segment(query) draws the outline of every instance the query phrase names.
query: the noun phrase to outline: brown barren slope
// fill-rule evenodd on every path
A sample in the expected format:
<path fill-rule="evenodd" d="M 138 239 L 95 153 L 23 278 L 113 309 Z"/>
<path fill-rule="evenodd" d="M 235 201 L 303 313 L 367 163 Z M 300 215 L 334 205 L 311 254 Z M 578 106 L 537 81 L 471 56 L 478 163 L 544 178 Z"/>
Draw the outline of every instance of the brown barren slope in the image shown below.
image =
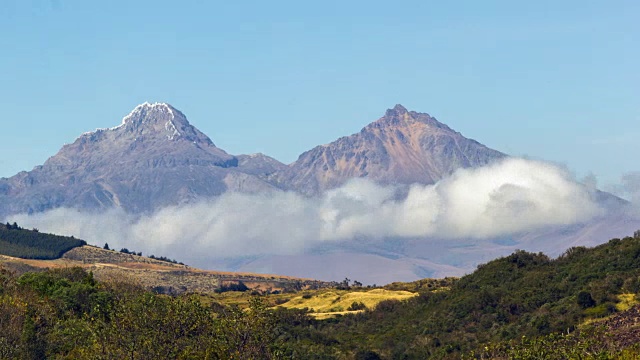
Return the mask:
<path fill-rule="evenodd" d="M 177 264 L 90 246 L 83 246 L 68 251 L 62 258 L 54 260 L 30 260 L 0 255 L 0 265 L 12 271 L 19 273 L 46 269 L 78 266 L 93 272 L 95 277 L 99 280 L 119 280 L 126 279 L 159 292 L 175 294 L 182 293 L 207 293 L 215 291 L 223 284 L 242 282 L 251 289 L 261 291 L 274 290 L 319 288 L 329 286 L 330 283 L 314 280 L 275 275 L 210 271 L 193 268 L 189 266 Z"/>
<path fill-rule="evenodd" d="M 609 336 L 605 341 L 611 341 L 617 345 L 620 349 L 640 345 L 640 305 L 635 305 L 627 310 L 618 313 L 596 324 L 604 326 Z"/>

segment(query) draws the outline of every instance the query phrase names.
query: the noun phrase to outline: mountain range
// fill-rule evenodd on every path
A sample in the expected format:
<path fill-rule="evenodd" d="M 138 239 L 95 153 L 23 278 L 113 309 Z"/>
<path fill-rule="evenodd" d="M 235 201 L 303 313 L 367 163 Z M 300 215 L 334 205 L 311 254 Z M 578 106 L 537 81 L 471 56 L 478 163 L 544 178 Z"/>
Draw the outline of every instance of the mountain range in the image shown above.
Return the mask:
<path fill-rule="evenodd" d="M 426 114 L 407 111 L 403 106 L 397 105 L 378 120 L 365 127 L 358 133 L 315 148 L 302 154 L 293 164 L 286 165 L 264 154 L 240 155 L 234 156 L 215 146 L 212 140 L 189 123 L 185 115 L 170 105 L 163 103 L 145 103 L 138 106 L 115 127 L 85 133 L 32 171 L 20 173 L 8 179 L 0 179 L 0 217 L 15 213 L 35 213 L 59 207 L 69 207 L 92 210 L 119 207 L 131 213 L 151 212 L 166 206 L 186 203 L 232 191 L 252 193 L 275 189 L 290 190 L 312 195 L 337 187 L 354 177 L 365 177 L 384 184 L 432 184 L 462 167 L 475 167 L 485 165 L 506 155 L 466 138 Z"/>
<path fill-rule="evenodd" d="M 183 206 L 227 194 L 250 194 L 295 193 L 307 198 L 318 197 L 357 178 L 369 179 L 382 186 L 404 187 L 405 194 L 411 186 L 435 184 L 462 169 L 477 169 L 509 158 L 509 156 L 466 137 L 427 114 L 410 111 L 398 104 L 357 133 L 305 152 L 293 163 L 286 165 L 264 154 L 232 155 L 216 146 L 210 138 L 191 125 L 183 113 L 166 103 L 143 103 L 123 118 L 120 126 L 84 133 L 72 143 L 64 146 L 42 165 L 0 180 L 0 220 L 18 214 L 36 214 L 59 208 L 73 208 L 94 213 L 116 208 L 137 216 L 150 215 L 169 206 Z M 477 264 L 520 248 L 557 254 L 573 245 L 594 245 L 593 241 L 629 234 L 640 225 L 635 219 L 624 216 L 599 217 L 586 224 L 558 225 L 479 242 L 471 238 L 464 241 L 451 242 L 439 237 L 411 236 L 401 239 L 386 237 L 373 240 L 359 235 L 349 241 L 339 241 L 308 247 L 301 253 L 215 258 L 203 267 L 240 271 L 272 273 L 337 281 L 346 275 L 369 283 L 413 280 L 430 276 L 459 275 L 470 270 Z M 625 201 L 603 192 L 592 191 L 595 201 L 610 207 L 626 206 Z M 522 205 L 522 198 L 508 204 Z"/>

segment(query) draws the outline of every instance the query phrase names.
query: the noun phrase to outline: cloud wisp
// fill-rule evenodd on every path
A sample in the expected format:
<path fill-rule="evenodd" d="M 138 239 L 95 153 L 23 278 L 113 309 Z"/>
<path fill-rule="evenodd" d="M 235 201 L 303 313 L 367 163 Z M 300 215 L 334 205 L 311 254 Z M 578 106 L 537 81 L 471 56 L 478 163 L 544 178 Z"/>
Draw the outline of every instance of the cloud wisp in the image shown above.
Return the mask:
<path fill-rule="evenodd" d="M 580 184 L 564 169 L 546 162 L 511 158 L 482 168 L 460 170 L 434 185 L 412 185 L 405 196 L 398 200 L 396 187 L 378 185 L 366 179 L 355 179 L 318 197 L 310 198 L 291 192 L 273 192 L 265 194 L 227 193 L 219 197 L 191 204 L 164 208 L 151 215 L 133 216 L 117 208 L 98 214 L 63 208 L 31 215 L 17 215 L 7 219 L 28 227 L 36 227 L 43 231 L 76 236 L 94 244 L 109 243 L 112 248 L 126 247 L 130 249 L 182 259 L 199 259 L 299 253 L 324 243 L 346 241 L 356 238 L 399 238 L 482 239 L 508 235 L 555 225 L 567 225 L 585 222 L 604 212 L 595 201 L 588 187 Z"/>

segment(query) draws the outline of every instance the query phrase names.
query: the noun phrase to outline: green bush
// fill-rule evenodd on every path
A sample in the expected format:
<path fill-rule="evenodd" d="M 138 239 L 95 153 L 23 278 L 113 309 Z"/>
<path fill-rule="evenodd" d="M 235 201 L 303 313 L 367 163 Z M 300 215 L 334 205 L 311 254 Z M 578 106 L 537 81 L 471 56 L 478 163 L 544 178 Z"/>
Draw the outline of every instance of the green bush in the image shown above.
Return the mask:
<path fill-rule="evenodd" d="M 367 308 L 365 304 L 362 302 L 360 302 L 354 301 L 347 310 L 350 311 L 364 310 Z"/>

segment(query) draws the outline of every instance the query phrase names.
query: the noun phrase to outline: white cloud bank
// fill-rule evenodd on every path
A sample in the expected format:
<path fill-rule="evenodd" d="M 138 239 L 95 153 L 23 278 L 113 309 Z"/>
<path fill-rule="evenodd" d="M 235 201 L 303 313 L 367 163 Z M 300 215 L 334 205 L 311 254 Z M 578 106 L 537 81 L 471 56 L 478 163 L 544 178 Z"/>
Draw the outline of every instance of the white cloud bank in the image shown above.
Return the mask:
<path fill-rule="evenodd" d="M 511 158 L 495 164 L 475 169 L 462 169 L 434 185 L 413 185 L 403 199 L 396 199 L 396 188 L 379 186 L 369 180 L 357 179 L 318 198 L 309 198 L 290 192 L 276 192 L 265 194 L 228 193 L 216 198 L 193 204 L 165 208 L 149 216 L 135 217 L 117 209 L 98 214 L 62 208 L 32 215 L 17 215 L 5 220 L 16 221 L 24 227 L 36 227 L 43 231 L 76 236 L 94 244 L 108 243 L 113 248 L 127 247 L 131 250 L 183 259 L 205 259 L 266 254 L 293 254 L 326 242 L 347 241 L 356 237 L 384 238 L 423 237 L 482 239 L 518 233 L 552 225 L 568 225 L 587 221 L 602 213 L 587 187 L 576 182 L 566 170 L 545 162 Z"/>

